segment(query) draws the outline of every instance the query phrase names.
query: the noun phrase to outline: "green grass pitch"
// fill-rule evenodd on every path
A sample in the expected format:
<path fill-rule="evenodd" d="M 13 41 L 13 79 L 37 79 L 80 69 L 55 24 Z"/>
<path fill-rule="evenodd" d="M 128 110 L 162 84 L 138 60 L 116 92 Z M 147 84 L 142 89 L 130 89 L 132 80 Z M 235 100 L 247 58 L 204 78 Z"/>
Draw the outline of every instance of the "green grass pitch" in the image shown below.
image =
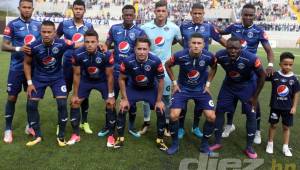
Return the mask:
<path fill-rule="evenodd" d="M 126 133 L 126 141 L 124 149 L 115 150 L 106 148 L 106 138 L 99 138 L 96 134 L 102 127 L 104 123 L 104 103 L 101 99 L 99 93 L 93 92 L 90 97 L 90 107 L 88 119 L 94 134 L 88 135 L 81 132 L 81 142 L 73 146 L 63 148 L 59 148 L 56 143 L 56 135 L 55 137 L 57 117 L 56 103 L 52 96 L 51 91 L 48 89 L 44 99 L 40 102 L 39 109 L 41 116 L 41 124 L 44 140 L 38 145 L 31 148 L 26 147 L 25 144 L 30 138 L 24 134 L 24 129 L 26 122 L 26 98 L 25 93 L 21 93 L 18 100 L 13 124 L 14 130 L 14 140 L 13 144 L 3 144 L 1 133 L 0 152 L 0 169 L 103 169 L 178 169 L 181 161 L 186 158 L 199 159 L 199 153 L 198 148 L 201 141 L 194 136 L 190 132 L 193 119 L 193 102 L 189 102 L 189 108 L 185 125 L 186 133 L 184 139 L 180 143 L 180 150 L 175 156 L 169 156 L 157 149 L 155 145 L 156 128 L 155 124 L 156 120 L 154 113 L 151 118 L 151 131 L 139 139 L 137 139 Z M 283 167 L 289 164 L 300 168 L 299 160 L 300 156 L 299 135 L 300 129 L 299 125 L 300 121 L 298 114 L 300 114 L 300 106 L 298 109 L 291 132 L 290 146 L 293 148 L 293 158 L 285 158 L 281 152 L 282 145 L 281 124 L 278 128 L 274 144 L 274 155 L 269 155 L 265 153 L 265 149 L 269 124 L 267 122 L 269 113 L 270 83 L 266 82 L 265 86 L 260 96 L 260 100 L 262 108 L 262 119 L 261 123 L 262 135 L 262 145 L 255 145 L 256 152 L 257 151 L 260 159 L 264 159 L 264 164 L 258 168 L 263 170 L 272 169 L 272 162 L 281 163 Z M 242 152 L 244 148 L 246 140 L 245 123 L 245 116 L 240 113 L 240 105 L 238 105 L 234 120 L 237 130 L 232 134 L 230 138 L 223 140 L 224 147 L 220 152 L 219 161 L 225 158 L 232 158 L 239 159 L 243 162 L 246 158 Z M 0 52 L 0 106 L 1 118 L 0 122 L 1 132 L 4 127 L 4 108 L 7 96 L 6 89 L 6 83 L 10 57 L 9 53 Z M 216 99 L 224 74 L 223 70 L 219 67 L 217 74 L 212 84 L 211 90 L 213 94 L 214 99 Z M 278 60 L 279 56 L 282 51 L 290 51 L 297 55 L 298 49 L 274 49 L 276 60 L 275 66 L 278 70 Z M 137 115 L 136 127 L 140 128 L 143 122 L 143 115 L 141 105 L 139 103 Z M 296 55 L 294 70 L 296 74 L 300 75 L 300 56 Z M 267 65 L 265 52 L 260 49 L 258 54 L 263 60 L 265 66 Z M 70 138 L 71 127 L 69 122 L 67 126 L 66 138 Z M 197 169 L 198 164 L 190 164 L 189 169 Z M 211 50 L 214 52 L 221 48 L 218 46 L 212 46 Z M 200 125 L 203 126 L 204 118 L 202 115 Z M 242 163 L 242 168 L 249 164 Z M 166 139 L 169 145 L 172 140 Z M 174 51 L 181 49 L 176 46 Z"/>

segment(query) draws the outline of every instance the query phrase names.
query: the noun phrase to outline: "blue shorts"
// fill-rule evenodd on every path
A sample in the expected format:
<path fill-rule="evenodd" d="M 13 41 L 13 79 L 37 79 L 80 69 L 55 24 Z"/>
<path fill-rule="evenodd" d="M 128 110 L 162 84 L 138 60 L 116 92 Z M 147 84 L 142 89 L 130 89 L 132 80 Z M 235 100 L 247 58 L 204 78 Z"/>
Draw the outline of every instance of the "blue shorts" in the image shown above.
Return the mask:
<path fill-rule="evenodd" d="M 189 99 L 190 101 L 190 99 L 194 100 L 196 110 L 214 110 L 214 104 L 212 98 L 209 93 L 195 92 L 191 92 L 183 90 L 181 92 L 177 92 L 172 96 L 171 103 L 171 108 L 176 109 L 174 108 L 181 109 L 186 109 L 186 105 Z"/>
<path fill-rule="evenodd" d="M 80 80 L 78 92 L 78 97 L 81 98 L 88 98 L 90 94 L 91 90 L 95 89 L 101 93 L 103 99 L 106 100 L 108 97 L 108 91 L 107 82 L 89 82 L 82 80 Z"/>
<path fill-rule="evenodd" d="M 24 72 L 22 71 L 13 71 L 9 70 L 9 72 L 7 82 L 7 92 L 9 96 L 16 96 L 22 91 L 22 85 L 25 92 L 27 88 L 27 84 Z"/>
<path fill-rule="evenodd" d="M 217 106 L 216 110 L 219 112 L 221 112 L 226 113 L 224 112 L 234 113 L 235 111 L 238 100 L 240 100 L 241 101 L 244 108 L 245 113 L 249 111 L 250 105 L 248 102 L 253 95 L 256 89 L 256 83 L 251 83 L 240 85 L 229 85 L 225 83 L 223 83 L 218 96 Z"/>
<path fill-rule="evenodd" d="M 126 86 L 126 90 L 128 101 L 129 101 L 130 107 L 135 107 L 136 103 L 136 102 L 143 101 L 148 102 L 151 110 L 154 110 L 154 108 L 157 98 L 157 92 L 158 92 L 156 87 L 151 89 L 143 89 L 143 90 L 132 88 L 134 87 Z"/>
<path fill-rule="evenodd" d="M 51 89 L 54 97 L 61 96 L 67 96 L 67 91 L 65 82 L 63 78 L 58 79 L 53 81 L 43 81 L 35 80 L 33 77 L 33 85 L 34 85 L 36 89 L 36 93 L 34 92 L 32 92 L 31 97 L 34 98 L 43 98 L 45 93 L 46 88 L 49 86 Z"/>
<path fill-rule="evenodd" d="M 291 127 L 293 124 L 293 115 L 292 113 L 291 115 L 289 110 L 280 110 L 271 108 L 270 112 L 269 121 L 270 124 L 277 124 L 279 121 L 280 117 L 282 117 L 282 124 L 286 126 Z"/>

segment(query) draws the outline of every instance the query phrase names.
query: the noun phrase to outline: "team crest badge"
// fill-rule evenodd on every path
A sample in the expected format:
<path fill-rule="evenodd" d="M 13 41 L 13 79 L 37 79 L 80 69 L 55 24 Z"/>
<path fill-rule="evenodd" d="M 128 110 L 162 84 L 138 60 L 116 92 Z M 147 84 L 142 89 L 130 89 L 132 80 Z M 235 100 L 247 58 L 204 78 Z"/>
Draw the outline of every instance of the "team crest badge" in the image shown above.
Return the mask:
<path fill-rule="evenodd" d="M 245 64 L 241 63 L 239 63 L 238 66 L 239 69 L 241 70 L 245 68 Z"/>
<path fill-rule="evenodd" d="M 103 60 L 99 57 L 98 56 L 95 60 L 97 64 L 100 64 L 102 61 Z"/>
<path fill-rule="evenodd" d="M 145 65 L 144 68 L 146 71 L 150 71 L 151 70 L 151 66 L 149 65 Z"/>
<path fill-rule="evenodd" d="M 248 32 L 247 34 L 248 38 L 253 38 L 253 32 Z"/>
<path fill-rule="evenodd" d="M 60 50 L 56 47 L 55 46 L 52 50 L 53 55 L 54 54 L 57 54 L 59 51 Z"/>
<path fill-rule="evenodd" d="M 133 41 L 135 41 L 136 38 L 134 33 L 130 32 L 132 33 L 129 33 L 129 38 Z"/>

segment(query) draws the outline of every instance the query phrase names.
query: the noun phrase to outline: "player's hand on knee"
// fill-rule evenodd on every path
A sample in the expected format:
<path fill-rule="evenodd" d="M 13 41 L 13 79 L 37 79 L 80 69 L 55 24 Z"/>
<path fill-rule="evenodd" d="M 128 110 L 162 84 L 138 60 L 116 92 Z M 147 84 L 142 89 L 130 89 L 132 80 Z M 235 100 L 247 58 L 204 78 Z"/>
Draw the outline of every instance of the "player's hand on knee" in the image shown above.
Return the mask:
<path fill-rule="evenodd" d="M 130 106 L 129 107 L 129 103 L 127 99 L 121 99 L 120 104 L 120 110 L 121 112 L 125 112 L 129 110 Z"/>
<path fill-rule="evenodd" d="M 173 85 L 172 90 L 172 94 L 175 94 L 177 92 L 181 92 L 181 90 L 178 85 Z"/>
<path fill-rule="evenodd" d="M 211 92 L 209 87 L 205 86 L 203 93 L 207 93 L 206 92 L 211 95 Z"/>
<path fill-rule="evenodd" d="M 165 108 L 165 106 L 163 102 L 161 101 L 157 101 L 155 105 L 155 110 L 157 110 L 158 109 L 163 115 Z"/>
<path fill-rule="evenodd" d="M 252 108 L 252 112 L 255 112 L 256 111 L 257 103 L 257 97 L 251 97 L 249 101 L 250 105 L 251 103 Z"/>
<path fill-rule="evenodd" d="M 80 100 L 78 96 L 72 96 L 71 99 L 71 104 L 76 106 L 77 105 L 81 104 L 80 103 Z"/>
<path fill-rule="evenodd" d="M 115 103 L 115 98 L 114 97 L 110 97 L 106 100 L 106 104 L 108 108 L 112 109 L 114 107 Z"/>
<path fill-rule="evenodd" d="M 34 85 L 32 84 L 33 85 L 29 85 L 27 89 L 27 94 L 30 99 L 31 97 L 32 92 L 34 92 L 36 93 L 37 92 Z"/>

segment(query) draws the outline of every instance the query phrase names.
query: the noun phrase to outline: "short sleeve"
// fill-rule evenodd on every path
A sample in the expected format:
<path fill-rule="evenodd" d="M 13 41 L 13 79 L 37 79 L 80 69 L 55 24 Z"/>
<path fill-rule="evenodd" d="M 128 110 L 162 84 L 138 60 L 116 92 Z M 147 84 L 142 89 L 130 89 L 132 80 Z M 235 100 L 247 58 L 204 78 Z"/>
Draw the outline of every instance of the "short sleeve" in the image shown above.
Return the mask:
<path fill-rule="evenodd" d="M 3 39 L 6 40 L 11 41 L 11 40 L 13 36 L 13 26 L 11 22 L 5 27 L 5 28 L 3 32 L 3 36 L 4 34 Z"/>
<path fill-rule="evenodd" d="M 226 35 L 231 34 L 231 33 L 233 30 L 233 24 L 229 25 L 229 26 L 225 28 L 224 33 Z"/>
<path fill-rule="evenodd" d="M 112 52 L 106 52 L 105 55 L 107 59 L 106 66 L 106 67 L 110 67 L 114 66 L 114 56 Z"/>
<path fill-rule="evenodd" d="M 57 37 L 59 38 L 64 34 L 63 29 L 63 22 L 60 22 L 60 23 L 57 29 Z"/>
<path fill-rule="evenodd" d="M 210 25 L 210 30 L 211 34 L 210 32 L 212 39 L 218 42 L 220 41 L 221 37 L 221 35 L 215 27 L 211 24 Z"/>
<path fill-rule="evenodd" d="M 262 30 L 260 33 L 259 39 L 262 44 L 269 44 L 268 36 L 266 32 Z"/>
<path fill-rule="evenodd" d="M 114 42 L 113 41 L 113 35 L 112 31 L 113 33 L 112 28 L 114 27 L 111 27 L 108 33 L 108 35 L 106 41 L 110 43 Z"/>
<path fill-rule="evenodd" d="M 156 73 L 158 74 L 156 75 L 157 79 L 163 79 L 165 75 L 164 74 L 164 68 L 161 61 L 159 60 L 157 64 Z"/>

